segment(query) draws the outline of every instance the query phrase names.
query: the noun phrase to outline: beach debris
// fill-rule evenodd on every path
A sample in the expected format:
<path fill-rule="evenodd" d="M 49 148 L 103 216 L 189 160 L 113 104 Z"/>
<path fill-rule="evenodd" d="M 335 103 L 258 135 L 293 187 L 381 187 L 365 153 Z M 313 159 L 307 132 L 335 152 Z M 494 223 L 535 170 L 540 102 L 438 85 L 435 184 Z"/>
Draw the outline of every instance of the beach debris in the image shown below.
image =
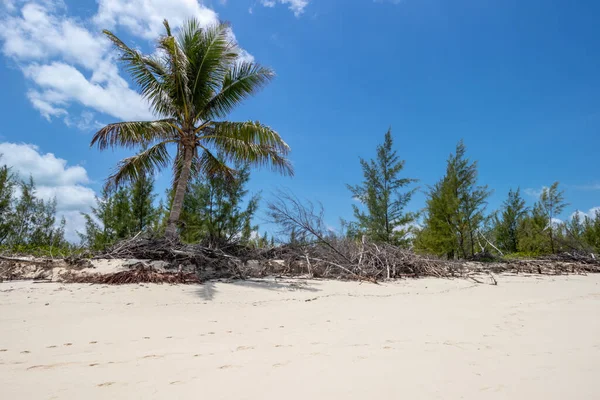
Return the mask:
<path fill-rule="evenodd" d="M 431 277 L 450 278 L 465 278 L 481 284 L 498 285 L 495 275 L 505 273 L 554 275 L 600 273 L 600 260 L 584 254 L 566 253 L 532 259 L 517 259 L 481 257 L 474 260 L 450 260 L 417 254 L 410 250 L 386 244 L 372 243 L 341 238 L 327 238 L 327 245 L 318 241 L 259 248 L 236 246 L 220 249 L 158 238 L 136 236 L 131 239 L 120 242 L 103 252 L 94 254 L 92 258 L 47 259 L 0 256 L 0 280 L 30 279 L 42 282 L 60 281 L 71 283 L 88 283 L 113 285 L 154 283 L 181 284 L 194 284 L 217 279 L 229 280 L 271 277 L 280 278 L 287 277 L 353 280 L 376 283 L 388 279 Z M 93 266 L 101 264 L 112 264 L 111 270 L 102 270 Z"/>

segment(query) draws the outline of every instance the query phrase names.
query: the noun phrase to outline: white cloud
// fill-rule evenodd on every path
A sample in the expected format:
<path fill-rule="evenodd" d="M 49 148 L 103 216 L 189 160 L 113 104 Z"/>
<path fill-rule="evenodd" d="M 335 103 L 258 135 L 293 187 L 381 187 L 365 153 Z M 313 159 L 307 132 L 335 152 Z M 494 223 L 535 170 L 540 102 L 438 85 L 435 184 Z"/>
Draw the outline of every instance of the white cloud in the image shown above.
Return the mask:
<path fill-rule="evenodd" d="M 64 118 L 64 122 L 67 126 L 71 127 L 75 127 L 81 131 L 88 132 L 97 130 L 103 127 L 104 125 L 95 119 L 95 114 L 91 112 L 87 111 L 83 111 L 79 116 L 75 116 L 69 115 Z"/>
<path fill-rule="evenodd" d="M 288 8 L 293 12 L 296 17 L 298 17 L 303 14 L 304 10 L 309 3 L 309 0 L 260 0 L 260 2 L 263 6 L 271 8 L 276 6 L 277 3 L 288 5 Z M 250 9 L 250 13 L 252 13 L 252 9 Z"/>
<path fill-rule="evenodd" d="M 7 55 L 20 60 L 34 60 L 58 56 L 67 61 L 90 69 L 103 62 L 103 58 L 110 46 L 106 39 L 93 34 L 74 20 L 65 16 L 62 8 L 53 3 L 48 4 L 44 3 L 28 2 L 21 7 L 20 14 L 10 16 L 4 21 L 5 27 L 0 34 L 4 40 L 3 52 Z"/>
<path fill-rule="evenodd" d="M 563 224 L 565 222 L 561 219 L 557 218 L 551 218 L 552 225 L 555 229 L 556 228 Z"/>
<path fill-rule="evenodd" d="M 217 13 L 195 0 L 98 0 L 99 6 L 98 12 L 94 18 L 95 23 L 105 29 L 112 29 L 118 27 L 123 27 L 136 36 L 148 39 L 154 39 L 164 32 L 163 21 L 166 17 L 172 27 L 180 26 L 187 18 L 194 16 L 205 26 L 219 22 Z"/>
<path fill-rule="evenodd" d="M 98 0 L 98 12 L 85 20 L 71 16 L 62 0 L 3 0 L 0 19 L 3 28 L 0 32 L 0 40 L 3 54 L 16 62 L 32 85 L 26 95 L 35 109 L 48 120 L 59 117 L 69 126 L 88 128 L 94 125 L 95 117 L 87 118 L 88 122 L 76 123 L 77 118 L 70 115 L 71 105 L 83 106 L 87 112 L 95 111 L 120 120 L 147 120 L 153 117 L 146 101 L 121 76 L 117 65 L 116 54 L 108 41 L 100 32 L 102 28 L 123 29 L 137 37 L 145 39 L 154 39 L 163 32 L 162 19 L 167 18 L 174 30 L 187 18 L 197 17 L 204 26 L 218 22 L 218 15 L 197 0 Z M 253 57 L 247 52 L 242 50 L 241 60 L 253 61 Z M 231 38 L 236 39 L 232 31 Z"/>
<path fill-rule="evenodd" d="M 25 76 L 35 82 L 41 90 L 35 94 L 42 101 L 51 105 L 76 102 L 84 106 L 117 118 L 123 120 L 145 120 L 153 118 L 145 102 L 141 100 L 139 94 L 128 87 L 127 83 L 119 76 L 115 74 L 108 80 L 103 80 L 105 84 L 95 83 L 84 76 L 76 67 L 60 62 L 52 62 L 51 64 L 41 65 L 33 64 L 23 68 Z M 45 117 L 44 110 L 40 110 Z"/>
<path fill-rule="evenodd" d="M 527 188 L 524 189 L 524 193 L 529 196 L 536 198 L 539 198 L 541 195 L 544 189 L 548 188 L 546 187 L 542 187 L 541 189 Z"/>
<path fill-rule="evenodd" d="M 66 160 L 57 157 L 51 153 L 42 154 L 37 146 L 29 144 L 4 143 L 0 143 L 0 164 L 6 164 L 22 179 L 28 179 L 31 175 L 36 185 L 36 195 L 45 200 L 57 199 L 57 214 L 58 220 L 64 216 L 67 222 L 66 229 L 66 236 L 68 240 L 75 241 L 79 239 L 76 232 L 84 229 L 84 219 L 80 216 L 80 212 L 89 212 L 91 207 L 95 205 L 95 191 L 86 185 L 90 182 L 86 169 L 81 166 L 68 166 Z"/>
<path fill-rule="evenodd" d="M 575 215 L 579 215 L 579 216 L 582 221 L 585 217 L 594 218 L 595 218 L 596 214 L 596 213 L 600 213 L 600 206 L 596 207 L 594 207 L 588 210 L 588 212 L 584 212 L 580 210 L 578 210 L 571 214 L 570 219 L 572 219 Z"/>
<path fill-rule="evenodd" d="M 581 185 L 575 185 L 571 187 L 577 190 L 592 191 L 600 190 L 600 183 L 591 183 L 593 184 Z"/>

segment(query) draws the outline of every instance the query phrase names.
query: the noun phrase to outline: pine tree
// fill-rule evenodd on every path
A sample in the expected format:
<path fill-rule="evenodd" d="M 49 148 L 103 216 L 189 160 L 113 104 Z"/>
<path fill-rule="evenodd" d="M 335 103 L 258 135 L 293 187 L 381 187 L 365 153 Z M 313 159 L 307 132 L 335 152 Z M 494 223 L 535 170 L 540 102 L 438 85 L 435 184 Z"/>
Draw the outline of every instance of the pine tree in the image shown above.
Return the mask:
<path fill-rule="evenodd" d="M 377 146 L 377 158 L 369 161 L 360 158 L 364 179 L 361 185 L 347 186 L 354 198 L 361 203 L 361 207 L 353 205 L 354 215 L 357 221 L 355 227 L 350 227 L 349 231 L 359 235 L 363 234 L 376 242 L 383 242 L 397 245 L 406 244 L 409 231 L 409 225 L 415 221 L 416 217 L 415 213 L 405 213 L 404 209 L 410 201 L 415 190 L 399 191 L 417 180 L 408 178 L 399 178 L 406 161 L 400 159 L 393 147 L 393 140 L 390 128 L 385 135 L 383 144 Z"/>
<path fill-rule="evenodd" d="M 458 199 L 452 191 L 447 179 L 443 179 L 428 190 L 425 217 L 423 225 L 417 232 L 415 246 L 418 250 L 431 253 L 451 259 L 458 257 L 457 230 L 457 225 L 454 218 L 458 213 Z"/>
<path fill-rule="evenodd" d="M 182 239 L 187 242 L 203 242 L 212 247 L 222 247 L 237 244 L 246 244 L 250 239 L 252 232 L 256 231 L 258 227 L 252 224 L 252 219 L 257 210 L 260 196 L 256 195 L 250 197 L 243 208 L 243 204 L 248 193 L 245 187 L 250 178 L 249 167 L 237 165 L 238 173 L 233 181 L 222 176 L 204 177 L 200 176 L 191 184 L 184 200 L 184 205 L 181 219 L 183 223 L 181 234 Z"/>
<path fill-rule="evenodd" d="M 149 230 L 153 227 L 158 217 L 157 211 L 154 207 L 153 203 L 156 196 L 154 193 L 154 177 L 146 173 L 143 173 L 138 176 L 131 185 L 131 199 L 130 199 L 132 215 L 132 222 L 131 231 L 136 233 Z"/>
<path fill-rule="evenodd" d="M 103 249 L 111 245 L 117 241 L 130 237 L 133 231 L 134 221 L 132 215 L 130 197 L 127 188 L 120 188 L 115 191 L 106 187 L 104 189 L 101 197 L 97 199 L 97 206 L 92 209 L 91 214 L 83 214 L 86 221 L 85 229 L 85 233 L 80 233 L 83 244 L 93 249 Z"/>
<path fill-rule="evenodd" d="M 595 252 L 600 254 L 600 208 L 593 211 L 592 217 L 588 216 L 584 217 L 583 225 L 582 240 Z"/>
<path fill-rule="evenodd" d="M 17 183 L 14 176 L 6 165 L 0 167 L 0 245 L 4 244 L 12 230 L 12 211 L 14 191 Z"/>
<path fill-rule="evenodd" d="M 587 216 L 582 216 L 580 212 L 576 211 L 572 216 L 571 219 L 560 224 L 557 230 L 557 241 L 560 247 L 568 251 L 584 251 L 591 250 L 591 246 L 587 244 L 584 237 L 585 229 L 585 221 Z"/>
<path fill-rule="evenodd" d="M 508 194 L 508 198 L 504 201 L 500 217 L 494 215 L 494 228 L 497 245 L 500 249 L 510 253 L 516 253 L 519 248 L 519 231 L 522 227 L 523 220 L 528 214 L 528 210 L 525 204 L 525 200 L 521 197 L 519 187 L 516 191 L 510 190 Z"/>
<path fill-rule="evenodd" d="M 491 193 L 486 186 L 477 186 L 477 161 L 472 162 L 466 158 L 466 148 L 462 140 L 457 144 L 456 153 L 448 158 L 446 174 L 440 181 L 429 190 L 426 208 L 426 215 L 423 228 L 417 234 L 417 245 L 421 250 L 453 258 L 457 257 L 462 258 L 473 256 L 475 252 L 475 236 L 485 219 L 484 213 L 487 199 Z"/>
<path fill-rule="evenodd" d="M 555 238 L 555 231 L 554 220 L 563 210 L 568 204 L 564 200 L 564 191 L 559 191 L 558 188 L 559 182 L 555 182 L 548 188 L 543 189 L 538 203 L 543 214 L 546 218 L 547 224 L 545 231 L 549 237 L 551 252 L 555 253 L 556 249 Z"/>
<path fill-rule="evenodd" d="M 8 231 L 6 235 L 6 242 L 10 248 L 23 250 L 27 249 L 57 246 L 61 246 L 65 245 L 64 232 L 65 221 L 61 219 L 61 223 L 57 227 L 56 220 L 56 200 L 45 201 L 36 197 L 36 186 L 31 176 L 28 181 L 17 182 L 21 196 L 8 202 L 14 204 L 10 210 L 7 209 L 6 216 L 8 223 Z"/>

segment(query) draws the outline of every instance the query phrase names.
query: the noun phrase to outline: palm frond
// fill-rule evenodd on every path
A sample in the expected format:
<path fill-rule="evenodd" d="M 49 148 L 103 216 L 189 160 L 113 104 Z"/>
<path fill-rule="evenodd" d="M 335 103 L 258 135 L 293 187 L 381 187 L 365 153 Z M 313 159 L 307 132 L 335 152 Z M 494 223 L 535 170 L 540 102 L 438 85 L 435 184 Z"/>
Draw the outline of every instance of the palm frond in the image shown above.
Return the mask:
<path fill-rule="evenodd" d="M 110 31 L 104 29 L 103 34 L 113 43 L 120 53 L 120 61 L 124 64 L 125 70 L 129 72 L 134 80 L 140 88 L 142 96 L 150 102 L 151 107 L 157 114 L 165 116 L 175 116 L 176 110 L 170 97 L 164 81 L 168 74 L 164 65 L 157 59 L 144 55 L 140 52 L 129 47 Z"/>
<path fill-rule="evenodd" d="M 272 69 L 254 63 L 244 62 L 240 62 L 233 66 L 228 72 L 223 80 L 223 84 L 219 91 L 206 105 L 200 112 L 199 117 L 206 120 L 223 118 L 228 114 L 239 104 L 244 100 L 257 92 L 269 83 L 274 78 L 274 73 Z"/>
<path fill-rule="evenodd" d="M 234 169 L 229 167 L 222 159 L 218 157 L 213 155 L 208 149 L 202 147 L 202 153 L 198 159 L 198 168 L 199 172 L 203 173 L 209 177 L 220 177 L 226 179 L 224 180 L 233 181 L 237 177 L 238 171 Z"/>
<path fill-rule="evenodd" d="M 136 148 L 140 146 L 146 146 L 158 140 L 169 140 L 177 137 L 177 127 L 174 120 L 168 119 L 167 120 L 123 122 L 110 124 L 96 132 L 91 141 L 91 146 L 97 145 L 100 150 L 104 150 L 110 147 L 115 147 L 119 146 L 127 148 Z"/>
<path fill-rule="evenodd" d="M 199 29 L 195 20 L 190 20 L 180 36 L 180 40 L 190 63 L 190 75 L 191 88 L 194 104 L 198 113 L 220 88 L 222 83 L 238 56 L 238 48 L 232 40 L 229 24 L 220 24 Z"/>
<path fill-rule="evenodd" d="M 115 173 L 108 178 L 108 183 L 112 185 L 119 186 L 121 183 L 134 181 L 144 174 L 149 174 L 166 167 L 170 162 L 171 158 L 167 150 L 168 141 L 164 141 L 145 150 L 134 156 L 126 158 L 118 163 Z"/>
<path fill-rule="evenodd" d="M 168 91 L 171 99 L 173 99 L 174 106 L 180 109 L 185 119 L 190 116 L 191 111 L 190 106 L 190 93 L 188 72 L 189 64 L 186 54 L 182 50 L 179 43 L 176 38 L 172 35 L 167 21 L 165 19 L 165 26 L 167 29 L 167 35 L 160 38 L 157 48 L 165 53 L 166 68 L 169 72 L 164 80 L 164 84 Z"/>
<path fill-rule="evenodd" d="M 289 147 L 277 133 L 269 127 L 256 122 L 214 122 L 211 128 L 207 129 L 205 134 L 199 137 L 199 143 L 205 147 L 214 146 L 224 158 L 235 162 L 248 163 L 255 166 L 269 166 L 273 169 L 285 175 L 293 175 L 293 167 L 286 157 L 289 153 Z"/>

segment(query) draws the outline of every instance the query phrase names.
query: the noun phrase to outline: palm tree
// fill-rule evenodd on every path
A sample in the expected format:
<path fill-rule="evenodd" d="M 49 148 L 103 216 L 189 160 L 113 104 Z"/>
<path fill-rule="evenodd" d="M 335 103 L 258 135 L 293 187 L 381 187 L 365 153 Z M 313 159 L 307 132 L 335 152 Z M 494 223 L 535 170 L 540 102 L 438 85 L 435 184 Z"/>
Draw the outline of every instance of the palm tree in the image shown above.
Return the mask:
<path fill-rule="evenodd" d="M 269 166 L 285 175 L 293 175 L 293 169 L 286 157 L 290 149 L 277 132 L 259 122 L 230 122 L 222 121 L 234 107 L 266 85 L 275 76 L 271 69 L 240 59 L 240 49 L 232 39 L 229 25 L 223 24 L 202 28 L 196 19 L 187 21 L 176 36 L 172 34 L 168 21 L 163 21 L 167 33 L 157 41 L 157 52 L 153 55 L 146 55 L 129 47 L 108 30 L 103 31 L 119 51 L 121 61 L 139 87 L 143 97 L 148 100 L 152 111 L 159 119 L 152 121 L 121 122 L 107 125 L 95 134 L 90 144 L 102 150 L 119 146 L 137 149 L 139 154 L 124 159 L 118 165 L 116 171 L 108 180 L 109 184 L 118 185 L 169 166 L 172 158 L 168 150 L 169 145 L 176 148 L 173 164 L 173 179 L 174 195 L 165 234 L 169 238 L 178 238 L 177 227 L 190 177 L 195 174 L 218 175 L 234 179 L 237 172 L 226 164 L 241 162 L 256 166 Z"/>

